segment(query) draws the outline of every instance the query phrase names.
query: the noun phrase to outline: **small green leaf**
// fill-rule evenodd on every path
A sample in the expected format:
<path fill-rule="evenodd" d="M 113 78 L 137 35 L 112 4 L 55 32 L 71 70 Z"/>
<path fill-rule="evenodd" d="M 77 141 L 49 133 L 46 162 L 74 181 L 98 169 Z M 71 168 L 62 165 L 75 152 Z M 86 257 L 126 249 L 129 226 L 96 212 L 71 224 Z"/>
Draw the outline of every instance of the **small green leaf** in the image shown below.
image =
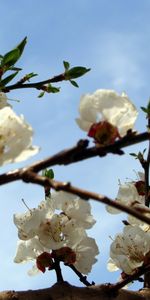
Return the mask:
<path fill-rule="evenodd" d="M 63 64 L 66 71 L 68 70 L 70 66 L 69 62 L 65 61 L 63 61 Z"/>
<path fill-rule="evenodd" d="M 45 92 L 44 90 L 43 92 L 41 92 L 38 96 L 38 98 L 42 98 L 44 96 Z"/>
<path fill-rule="evenodd" d="M 0 81 L 0 85 L 4 87 L 5 86 L 18 74 L 18 71 L 8 76 L 2 80 Z"/>
<path fill-rule="evenodd" d="M 37 74 L 33 72 L 32 73 L 26 74 L 24 78 L 25 78 L 26 82 L 27 81 L 34 77 L 38 75 L 39 74 Z"/>
<path fill-rule="evenodd" d="M 133 153 L 129 153 L 130 155 L 137 158 L 137 154 Z"/>
<path fill-rule="evenodd" d="M 44 176 L 51 179 L 54 179 L 54 173 L 53 169 L 46 169 L 42 171 L 42 176 Z"/>
<path fill-rule="evenodd" d="M 56 93 L 60 92 L 60 88 L 55 87 L 50 84 L 47 85 L 47 90 L 45 90 L 49 93 Z"/>
<path fill-rule="evenodd" d="M 21 71 L 22 69 L 23 68 L 14 67 L 10 67 L 9 70 L 14 71 Z"/>
<path fill-rule="evenodd" d="M 78 88 L 79 87 L 76 81 L 72 80 L 70 80 L 70 82 L 73 86 Z"/>
<path fill-rule="evenodd" d="M 68 69 L 65 73 L 65 80 L 69 80 L 77 78 L 82 76 L 91 70 L 92 69 L 88 69 L 84 67 L 76 66 L 78 67 L 74 67 L 69 70 Z"/>

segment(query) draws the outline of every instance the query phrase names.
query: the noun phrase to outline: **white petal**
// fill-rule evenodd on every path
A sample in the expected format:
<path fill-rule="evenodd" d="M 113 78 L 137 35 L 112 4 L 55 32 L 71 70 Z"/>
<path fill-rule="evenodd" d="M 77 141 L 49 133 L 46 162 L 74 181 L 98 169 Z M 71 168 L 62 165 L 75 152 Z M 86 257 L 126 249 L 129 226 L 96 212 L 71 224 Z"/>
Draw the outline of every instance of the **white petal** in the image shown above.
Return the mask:
<path fill-rule="evenodd" d="M 0 165 L 2 165 L 7 163 L 18 162 L 24 160 L 35 154 L 39 151 L 39 147 L 33 147 L 32 144 L 32 139 L 33 131 L 30 125 L 26 123 L 22 115 L 21 117 L 20 117 L 15 114 L 13 110 L 9 107 L 5 107 L 0 110 Z"/>
<path fill-rule="evenodd" d="M 85 237 L 77 246 L 75 251 L 77 260 L 74 264 L 78 271 L 79 271 L 84 274 L 88 274 L 91 270 L 92 269 L 92 265 L 96 263 L 97 259 L 94 257 L 99 254 L 99 251 L 96 243 L 94 239 L 89 237 Z"/>
<path fill-rule="evenodd" d="M 34 238 L 28 241 L 18 241 L 17 245 L 17 249 L 16 254 L 14 260 L 15 263 L 23 263 L 32 260 L 36 259 L 37 256 L 41 254 L 45 250 L 43 246 L 40 244 L 38 239 L 36 238 Z"/>
<path fill-rule="evenodd" d="M 117 271 L 119 269 L 116 265 L 115 262 L 116 261 L 111 259 L 111 257 L 108 261 L 107 266 L 108 271 L 113 272 L 113 271 Z"/>
<path fill-rule="evenodd" d="M 37 265 L 33 265 L 32 269 L 28 270 L 27 274 L 30 276 L 34 276 L 39 274 L 40 272 L 40 270 L 35 266 Z"/>
<path fill-rule="evenodd" d="M 80 128 L 81 129 L 84 131 L 88 132 L 93 123 L 88 121 L 86 121 L 83 119 L 76 118 L 76 120 L 75 118 L 76 122 Z"/>

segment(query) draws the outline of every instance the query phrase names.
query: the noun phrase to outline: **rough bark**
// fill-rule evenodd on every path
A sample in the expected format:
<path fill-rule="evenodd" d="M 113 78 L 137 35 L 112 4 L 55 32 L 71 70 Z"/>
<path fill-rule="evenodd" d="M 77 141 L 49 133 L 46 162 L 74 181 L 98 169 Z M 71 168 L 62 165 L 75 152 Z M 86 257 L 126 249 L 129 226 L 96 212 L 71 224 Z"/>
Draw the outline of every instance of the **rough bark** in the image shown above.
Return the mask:
<path fill-rule="evenodd" d="M 8 291 L 0 292 L 0 300 L 86 300 L 111 300 L 109 299 L 116 300 L 150 300 L 150 289 L 143 289 L 139 291 L 135 292 L 136 291 L 130 291 L 123 289 L 120 290 L 114 293 L 110 292 L 109 287 L 110 286 L 104 285 L 100 285 L 89 287 L 84 288 L 72 286 L 66 282 L 62 282 L 64 283 L 58 283 L 54 285 L 50 288 L 37 290 L 31 291 L 33 290 L 23 291 Z"/>

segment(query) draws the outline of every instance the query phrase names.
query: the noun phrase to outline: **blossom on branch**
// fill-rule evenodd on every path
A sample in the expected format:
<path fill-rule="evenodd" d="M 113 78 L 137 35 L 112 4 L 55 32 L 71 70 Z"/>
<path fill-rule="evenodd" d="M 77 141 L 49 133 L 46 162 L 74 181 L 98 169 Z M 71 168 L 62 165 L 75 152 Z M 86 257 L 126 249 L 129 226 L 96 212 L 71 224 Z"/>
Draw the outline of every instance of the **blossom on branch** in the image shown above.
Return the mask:
<path fill-rule="evenodd" d="M 136 184 L 133 182 L 128 182 L 124 184 L 119 184 L 119 188 L 117 196 L 115 201 L 119 202 L 128 206 L 134 207 L 134 205 L 144 205 L 144 197 L 139 194 L 137 188 L 136 189 Z M 113 207 L 109 206 L 106 207 L 106 208 L 108 212 L 114 214 L 120 213 L 123 212 Z"/>
<path fill-rule="evenodd" d="M 128 274 L 132 274 L 136 269 L 142 266 L 150 263 L 150 232 L 144 232 L 139 226 L 135 225 L 136 226 L 127 225 L 124 229 L 123 233 L 118 234 L 111 245 L 110 250 L 110 258 L 108 262 L 108 270 L 111 271 L 115 271 L 119 269 L 121 269 L 124 273 Z"/>
<path fill-rule="evenodd" d="M 134 208 L 140 211 L 140 212 L 148 217 L 150 217 L 150 209 L 147 207 L 145 207 L 145 183 L 143 180 L 139 180 L 135 182 L 127 182 L 124 184 L 119 184 L 119 190 L 115 201 L 119 203 L 121 203 L 132 208 Z M 134 225 L 138 225 L 145 231 L 150 230 L 150 226 L 149 225 L 134 217 L 130 215 L 128 215 L 128 223 Z M 106 209 L 108 213 L 115 214 L 122 213 L 122 211 L 110 206 L 106 206 Z M 143 174 L 141 174 L 142 178 L 143 179 L 144 179 Z"/>
<path fill-rule="evenodd" d="M 105 90 L 101 89 L 96 91 L 92 94 L 87 94 L 81 97 L 79 108 L 80 118 L 75 119 L 81 129 L 88 132 L 88 135 L 94 138 L 97 144 L 106 145 L 114 142 L 116 138 L 124 137 L 129 129 L 132 129 L 136 120 L 138 113 L 135 107 L 129 99 L 127 95 L 123 92 L 121 95 L 117 94 L 114 90 Z"/>
<path fill-rule="evenodd" d="M 23 116 L 17 116 L 13 110 L 10 107 L 6 106 L 1 109 L 0 110 L 0 165 L 3 165 L 9 163 L 19 162 L 28 158 L 36 154 L 39 150 L 39 148 L 35 146 L 32 146 L 32 139 L 33 131 L 30 125 L 26 123 Z"/>
<path fill-rule="evenodd" d="M 17 254 L 14 260 L 16 262 L 25 262 L 29 260 L 37 260 L 40 255 L 45 252 L 54 254 L 59 256 L 58 258 L 66 263 L 70 262 L 75 265 L 79 272 L 86 274 L 91 270 L 93 264 L 97 261 L 95 257 L 99 252 L 95 240 L 87 236 L 86 229 L 90 228 L 96 223 L 91 214 L 91 208 L 89 203 L 78 197 L 62 191 L 60 192 L 56 192 L 41 202 L 37 208 L 29 209 L 26 213 L 14 215 L 14 222 L 18 229 L 18 235 L 21 240 L 18 244 Z M 37 266 L 33 266 L 33 270 L 28 273 L 32 274 L 37 273 Z M 61 258 L 64 257 L 64 260 Z"/>

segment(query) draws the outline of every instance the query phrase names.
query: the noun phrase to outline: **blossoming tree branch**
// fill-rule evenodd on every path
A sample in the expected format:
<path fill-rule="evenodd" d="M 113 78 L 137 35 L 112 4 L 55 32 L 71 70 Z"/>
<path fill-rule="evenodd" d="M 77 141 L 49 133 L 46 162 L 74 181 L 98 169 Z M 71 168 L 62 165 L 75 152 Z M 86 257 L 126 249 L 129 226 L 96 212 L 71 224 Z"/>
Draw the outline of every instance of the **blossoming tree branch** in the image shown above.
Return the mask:
<path fill-rule="evenodd" d="M 71 182 L 61 182 L 54 178 L 53 166 L 70 164 L 97 156 L 101 157 L 106 156 L 110 153 L 114 155 L 124 155 L 124 148 L 150 139 L 150 102 L 146 107 L 142 107 L 148 122 L 146 132 L 139 133 L 133 128 L 138 115 L 137 109 L 125 93 L 119 94 L 112 90 L 99 89 L 92 94 L 87 94 L 81 97 L 79 108 L 79 115 L 76 119 L 76 123 L 85 133 L 85 139 L 79 141 L 72 148 L 63 150 L 50 157 L 19 169 L 15 169 L 0 175 L 0 185 L 15 181 L 21 180 L 27 183 L 40 185 L 45 190 L 45 196 L 36 208 L 28 207 L 25 202 L 26 211 L 22 213 L 16 213 L 13 217 L 14 223 L 18 232 L 18 241 L 14 262 L 19 264 L 25 262 L 33 261 L 33 267 L 28 272 L 29 276 L 47 272 L 56 272 L 56 285 L 46 290 L 18 292 L 0 292 L 0 299 L 26 299 L 30 297 L 38 299 L 72 299 L 72 293 L 75 299 L 108 299 L 112 297 L 116 299 L 150 299 L 150 201 L 149 178 L 150 145 L 140 153 L 130 153 L 141 165 L 143 172 L 139 172 L 136 180 L 119 184 L 119 189 L 115 199 L 111 199 L 104 195 L 93 192 L 73 186 Z M 45 93 L 58 93 L 61 89 L 53 85 L 58 82 L 67 81 L 78 88 L 77 78 L 86 74 L 90 69 L 80 66 L 70 67 L 69 62 L 63 61 L 64 68 L 63 73 L 39 82 L 29 82 L 38 74 L 32 73 L 26 74 L 13 83 L 21 70 L 16 64 L 23 52 L 28 39 L 25 38 L 12 50 L 0 56 L 0 166 L 25 160 L 39 152 L 39 147 L 32 145 L 33 128 L 26 121 L 23 115 L 18 116 L 13 109 L 9 97 L 10 90 L 34 88 L 41 92 L 37 97 L 43 97 Z M 124 212 L 128 214 L 127 220 L 123 220 L 124 226 L 123 232 L 117 233 L 112 242 L 110 249 L 110 257 L 107 267 L 110 273 L 120 269 L 120 278 L 116 284 L 107 283 L 100 285 L 95 285 L 94 279 L 90 283 L 88 276 L 97 260 L 99 251 L 95 238 L 88 235 L 88 229 L 92 228 L 96 222 L 92 214 L 89 200 L 94 200 L 106 205 L 106 213 L 117 214 Z M 86 288 L 76 288 L 65 282 L 61 267 L 62 263 L 73 271 Z M 136 280 L 141 282 L 141 292 L 136 292 L 121 289 Z M 91 138 L 93 142 L 93 147 L 88 146 Z"/>

